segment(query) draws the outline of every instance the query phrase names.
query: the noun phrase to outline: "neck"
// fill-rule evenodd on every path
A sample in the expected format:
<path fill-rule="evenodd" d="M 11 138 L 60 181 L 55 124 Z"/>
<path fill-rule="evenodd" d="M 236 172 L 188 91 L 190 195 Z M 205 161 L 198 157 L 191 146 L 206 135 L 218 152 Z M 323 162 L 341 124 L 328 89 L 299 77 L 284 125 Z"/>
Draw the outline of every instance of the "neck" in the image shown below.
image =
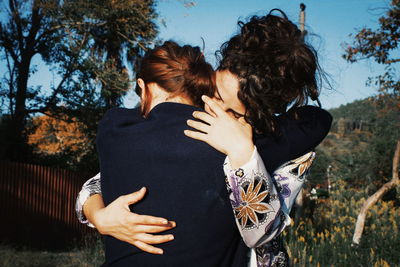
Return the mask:
<path fill-rule="evenodd" d="M 193 102 L 184 94 L 175 95 L 168 92 L 164 89 L 160 87 L 157 83 L 148 83 L 146 88 L 142 88 L 143 92 L 141 98 L 142 96 L 142 101 L 147 102 L 150 102 L 148 106 L 144 112 L 143 111 L 143 105 L 142 108 L 142 112 L 144 116 L 148 116 L 146 115 L 157 105 L 166 102 L 178 103 L 182 104 L 193 105 Z M 146 101 L 146 97 L 148 100 Z"/>
<path fill-rule="evenodd" d="M 152 100 L 149 111 L 151 111 L 155 106 L 159 104 L 168 102 L 184 104 L 191 105 L 193 105 L 192 101 L 184 97 L 178 96 L 175 97 L 159 98 L 152 99 Z"/>
<path fill-rule="evenodd" d="M 144 116 L 146 117 L 149 112 L 156 106 L 159 104 L 164 103 L 177 103 L 189 105 L 193 105 L 193 102 L 189 99 L 187 97 L 181 96 L 176 96 L 172 97 L 167 95 L 157 95 L 151 99 L 151 103 L 149 108 L 145 115 Z"/>

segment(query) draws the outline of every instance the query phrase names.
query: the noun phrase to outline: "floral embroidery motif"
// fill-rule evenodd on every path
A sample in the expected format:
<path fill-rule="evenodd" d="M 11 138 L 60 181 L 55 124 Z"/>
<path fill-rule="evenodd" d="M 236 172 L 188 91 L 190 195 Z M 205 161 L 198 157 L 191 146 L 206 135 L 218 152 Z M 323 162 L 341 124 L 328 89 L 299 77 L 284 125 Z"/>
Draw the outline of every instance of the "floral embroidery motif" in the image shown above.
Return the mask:
<path fill-rule="evenodd" d="M 233 199 L 231 199 L 231 203 L 233 207 L 239 207 L 241 204 L 240 192 L 241 187 L 238 185 L 240 184 L 242 179 L 238 179 L 235 175 L 231 175 L 227 178 L 228 182 L 227 184 L 230 185 L 228 190 L 229 193 L 232 193 L 233 197 Z"/>
<path fill-rule="evenodd" d="M 291 174 L 295 175 L 300 179 L 304 177 L 307 173 L 309 169 L 312 164 L 315 157 L 315 153 L 313 151 L 312 153 L 308 153 L 292 161 L 287 165 L 292 167 L 292 169 L 290 171 Z"/>
<path fill-rule="evenodd" d="M 267 217 L 267 212 L 274 212 L 273 207 L 269 204 L 271 199 L 270 192 L 269 188 L 266 183 L 262 176 L 259 176 L 258 179 L 254 179 L 254 181 L 249 182 L 246 190 L 246 185 L 243 185 L 239 188 L 240 192 L 240 201 L 239 205 L 234 206 L 236 217 L 240 222 L 241 228 L 247 228 L 258 227 Z M 237 204 L 236 202 L 231 204 Z"/>
<path fill-rule="evenodd" d="M 236 170 L 235 175 L 238 177 L 243 177 L 244 173 L 243 169 L 240 168 Z"/>
<path fill-rule="evenodd" d="M 291 196 L 292 192 L 289 185 L 291 182 L 288 176 L 294 177 L 299 182 L 304 182 L 304 179 L 308 173 L 309 169 L 312 164 L 315 157 L 315 152 L 310 152 L 285 164 L 280 167 L 281 173 L 275 173 L 273 177 L 274 177 L 276 187 L 278 192 L 282 198 L 288 198 Z M 282 175 L 282 172 L 286 174 Z"/>

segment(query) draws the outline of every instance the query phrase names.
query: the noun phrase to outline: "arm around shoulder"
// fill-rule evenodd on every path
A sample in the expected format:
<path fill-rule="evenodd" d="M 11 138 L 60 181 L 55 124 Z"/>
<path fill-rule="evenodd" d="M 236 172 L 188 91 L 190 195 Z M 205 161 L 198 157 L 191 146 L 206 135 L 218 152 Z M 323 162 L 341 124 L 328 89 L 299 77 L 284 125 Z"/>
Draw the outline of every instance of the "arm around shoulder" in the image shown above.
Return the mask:
<path fill-rule="evenodd" d="M 332 122 L 332 117 L 328 111 L 314 106 L 303 106 L 294 110 L 287 115 L 288 117 L 287 127 L 284 131 L 290 145 L 291 158 L 295 158 L 311 151 L 322 142 L 329 132 Z"/>

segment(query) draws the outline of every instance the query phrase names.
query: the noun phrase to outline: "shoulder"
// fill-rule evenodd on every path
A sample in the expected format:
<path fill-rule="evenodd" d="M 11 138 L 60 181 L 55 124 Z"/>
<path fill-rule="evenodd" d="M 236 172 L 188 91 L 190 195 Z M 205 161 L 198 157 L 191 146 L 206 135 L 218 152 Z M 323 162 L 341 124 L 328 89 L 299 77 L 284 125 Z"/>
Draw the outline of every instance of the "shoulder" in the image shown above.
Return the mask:
<path fill-rule="evenodd" d="M 104 120 L 108 120 L 120 117 L 121 116 L 131 115 L 134 116 L 140 116 L 140 108 L 129 109 L 127 108 L 116 107 L 108 110 L 107 110 L 103 116 L 102 121 Z"/>
<path fill-rule="evenodd" d="M 297 108 L 292 112 L 296 112 L 300 120 L 304 119 L 302 120 L 316 119 L 326 124 L 329 124 L 329 127 L 332 122 L 332 118 L 331 114 L 327 111 L 319 107 L 307 105 Z"/>
<path fill-rule="evenodd" d="M 111 131 L 113 131 L 118 128 L 122 125 L 132 125 L 143 119 L 141 115 L 140 108 L 130 109 L 116 107 L 118 108 L 113 108 L 106 111 L 99 123 L 98 128 L 98 133 L 97 131 L 98 136 Z"/>
<path fill-rule="evenodd" d="M 307 105 L 308 106 L 303 106 L 289 110 L 287 113 L 278 116 L 278 122 L 280 127 L 286 128 L 298 127 L 304 130 L 305 129 L 311 130 L 315 132 L 319 132 L 323 135 L 325 135 L 329 132 L 332 122 L 332 118 L 331 114 L 327 111 L 319 107 Z"/>
<path fill-rule="evenodd" d="M 289 143 L 291 154 L 291 158 L 297 157 L 306 153 L 313 149 L 323 141 L 323 140 L 328 134 L 330 130 L 332 122 L 332 117 L 329 112 L 321 108 L 313 106 L 304 106 L 291 110 L 284 115 L 280 116 L 282 131 Z"/>
<path fill-rule="evenodd" d="M 131 109 L 116 107 L 117 108 L 112 108 L 106 111 L 102 118 L 100 122 L 100 126 L 101 125 L 118 122 L 120 120 L 127 118 L 133 119 L 133 120 L 142 118 L 141 117 L 140 108 Z"/>

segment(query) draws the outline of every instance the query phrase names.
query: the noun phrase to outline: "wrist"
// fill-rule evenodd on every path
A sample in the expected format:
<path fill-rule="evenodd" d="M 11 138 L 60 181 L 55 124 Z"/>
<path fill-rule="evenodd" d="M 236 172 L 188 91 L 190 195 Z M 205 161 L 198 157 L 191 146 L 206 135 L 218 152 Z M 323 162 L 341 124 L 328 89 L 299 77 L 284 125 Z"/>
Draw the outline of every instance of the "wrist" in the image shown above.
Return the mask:
<path fill-rule="evenodd" d="M 102 218 L 103 209 L 105 208 L 102 198 L 103 197 L 99 194 L 94 194 L 89 197 L 86 201 L 83 206 L 83 212 L 85 216 L 90 223 L 95 226 L 97 230 L 101 233 L 104 232 L 103 227 L 104 224 Z"/>
<path fill-rule="evenodd" d="M 103 235 L 107 233 L 106 232 L 104 226 L 103 220 L 101 214 L 102 216 L 102 209 L 104 209 L 105 208 L 101 208 L 94 210 L 91 215 L 89 221 L 95 226 L 99 233 Z"/>
<path fill-rule="evenodd" d="M 231 148 L 227 153 L 231 166 L 234 169 L 238 168 L 243 165 L 250 160 L 254 150 L 254 144 L 251 140 L 251 142 L 243 143 Z"/>

